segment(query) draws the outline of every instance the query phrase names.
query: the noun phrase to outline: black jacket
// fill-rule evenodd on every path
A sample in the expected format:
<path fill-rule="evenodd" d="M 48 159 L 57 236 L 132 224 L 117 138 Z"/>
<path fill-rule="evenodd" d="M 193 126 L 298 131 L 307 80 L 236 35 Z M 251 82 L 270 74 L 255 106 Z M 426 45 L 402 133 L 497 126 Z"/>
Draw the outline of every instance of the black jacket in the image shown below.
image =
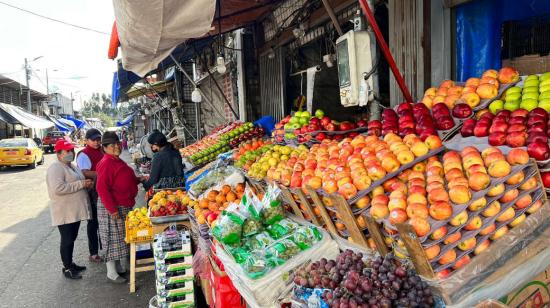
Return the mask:
<path fill-rule="evenodd" d="M 184 170 L 182 162 L 182 158 L 178 150 L 176 150 L 170 143 L 158 152 L 154 154 L 151 165 L 151 172 L 149 180 L 143 183 L 144 188 L 147 190 L 154 185 L 158 183 L 162 178 L 179 177 L 184 177 Z"/>

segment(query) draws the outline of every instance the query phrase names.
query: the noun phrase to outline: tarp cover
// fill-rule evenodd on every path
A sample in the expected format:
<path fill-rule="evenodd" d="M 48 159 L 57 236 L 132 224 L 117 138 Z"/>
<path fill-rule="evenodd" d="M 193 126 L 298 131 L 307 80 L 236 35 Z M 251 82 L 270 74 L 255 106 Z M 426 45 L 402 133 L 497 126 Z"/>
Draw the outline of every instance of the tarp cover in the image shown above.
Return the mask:
<path fill-rule="evenodd" d="M 123 67 L 127 70 L 131 71 L 142 77 L 154 68 L 172 52 L 174 48 L 188 39 L 201 37 L 209 32 L 216 9 L 216 0 L 136 0 L 132 1 L 122 0 L 113 0 L 114 9 L 120 43 L 121 43 Z"/>
<path fill-rule="evenodd" d="M 76 128 L 80 129 L 84 127 L 86 123 L 83 121 L 70 116 L 64 116 L 64 118 L 72 122 L 73 122 L 76 127 Z"/>
<path fill-rule="evenodd" d="M 118 126 L 116 127 L 126 126 L 131 124 L 133 119 L 137 114 L 137 112 L 135 112 L 129 115 L 121 121 L 117 121 L 116 125 Z"/>
<path fill-rule="evenodd" d="M 18 121 L 22 125 L 29 128 L 41 129 L 45 129 L 54 126 L 54 123 L 43 118 L 37 116 L 28 112 L 17 106 L 7 104 L 3 103 L 0 103 L 0 108 Z"/>

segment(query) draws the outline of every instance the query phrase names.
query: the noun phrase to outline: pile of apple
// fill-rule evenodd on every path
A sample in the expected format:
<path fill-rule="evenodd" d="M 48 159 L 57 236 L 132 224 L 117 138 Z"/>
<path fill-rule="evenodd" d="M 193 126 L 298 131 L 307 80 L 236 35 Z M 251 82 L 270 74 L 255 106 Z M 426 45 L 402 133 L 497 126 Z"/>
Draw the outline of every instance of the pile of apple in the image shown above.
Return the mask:
<path fill-rule="evenodd" d="M 550 133 L 548 114 L 543 108 L 536 108 L 530 111 L 523 109 L 518 109 L 512 112 L 508 110 L 501 110 L 495 115 L 489 112 L 483 113 L 479 120 L 469 119 L 465 122 L 461 130 L 461 135 L 464 137 L 474 136 L 479 137 L 488 137 L 489 145 L 496 146 L 506 145 L 513 148 L 527 146 L 527 150 L 530 156 L 539 161 L 550 159 L 550 148 L 548 144 L 548 137 Z"/>
<path fill-rule="evenodd" d="M 526 77 L 523 84 L 523 88 L 515 86 L 508 89 L 503 96 L 504 102 L 501 100 L 497 100 L 491 103 L 489 108 L 493 114 L 500 110 L 504 109 L 512 111 L 521 108 L 529 111 L 537 107 L 542 108 L 548 112 L 550 112 L 550 72 L 542 74 L 540 77 L 537 75 L 531 75 Z"/>
<path fill-rule="evenodd" d="M 298 111 L 292 116 L 288 116 L 275 125 L 274 136 L 277 142 L 282 142 L 286 139 L 296 139 L 298 143 L 302 143 L 314 140 L 321 141 L 328 139 L 342 140 L 346 137 L 354 137 L 360 133 L 351 131 L 360 128 L 367 127 L 367 120 L 362 119 L 355 122 L 346 121 L 338 122 L 330 119 L 322 110 L 318 109 L 313 116 L 307 111 Z M 347 134 L 343 133 L 331 133 L 334 132 L 348 132 Z"/>
<path fill-rule="evenodd" d="M 429 108 L 439 103 L 443 103 L 447 105 L 449 109 L 453 109 L 458 104 L 467 104 L 473 109 L 478 106 L 483 99 L 492 99 L 498 96 L 498 92 L 500 84 L 507 84 L 519 81 L 519 73 L 514 69 L 510 67 L 503 67 L 498 72 L 493 69 L 486 70 L 480 78 L 473 77 L 468 79 L 463 87 L 458 85 L 452 80 L 444 80 L 438 88 L 433 87 L 426 90 L 421 102 Z"/>
<path fill-rule="evenodd" d="M 271 149 L 274 145 L 270 141 L 266 141 L 262 139 L 254 139 L 244 143 L 242 143 L 239 147 L 234 153 L 233 157 L 235 166 L 243 169 L 247 172 L 249 170 L 251 165 L 263 154 Z"/>

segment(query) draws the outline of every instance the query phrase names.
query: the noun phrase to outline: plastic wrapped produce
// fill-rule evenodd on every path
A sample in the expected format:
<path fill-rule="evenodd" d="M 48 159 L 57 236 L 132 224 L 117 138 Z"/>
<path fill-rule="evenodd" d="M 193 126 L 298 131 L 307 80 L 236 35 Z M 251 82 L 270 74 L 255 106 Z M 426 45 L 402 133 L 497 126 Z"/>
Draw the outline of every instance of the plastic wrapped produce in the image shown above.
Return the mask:
<path fill-rule="evenodd" d="M 268 227 L 267 231 L 273 238 L 278 239 L 290 234 L 294 232 L 299 226 L 298 224 L 288 219 L 282 219 L 282 220 Z"/>
<path fill-rule="evenodd" d="M 262 231 L 263 227 L 260 221 L 259 220 L 255 220 L 251 218 L 249 218 L 245 220 L 243 227 L 243 235 L 244 237 L 248 237 L 258 233 Z"/>
<path fill-rule="evenodd" d="M 248 239 L 246 243 L 246 247 L 247 247 L 251 250 L 262 250 L 271 245 L 276 241 L 266 232 L 262 232 Z"/>
<path fill-rule="evenodd" d="M 275 243 L 266 249 L 266 255 L 268 259 L 278 265 L 284 264 L 285 261 L 296 255 L 301 251 L 299 247 L 293 242 L 287 239 L 283 239 Z"/>
<path fill-rule="evenodd" d="M 244 223 L 246 219 L 246 215 L 235 204 L 231 204 L 227 209 L 222 212 L 222 216 L 218 219 L 218 223 L 216 225 L 212 230 L 213 236 L 217 238 L 221 242 L 227 245 L 232 245 L 239 244 L 241 241 Z"/>
<path fill-rule="evenodd" d="M 283 219 L 285 216 L 284 208 L 278 198 L 281 192 L 279 188 L 275 185 L 270 185 L 262 201 L 263 205 L 262 206 L 262 211 L 261 213 L 264 220 L 264 224 L 271 225 Z"/>
<path fill-rule="evenodd" d="M 310 226 L 308 227 L 299 227 L 294 233 L 291 237 L 292 241 L 301 249 L 304 250 L 309 248 L 315 243 L 321 240 L 323 236 L 321 232 L 315 227 Z"/>
<path fill-rule="evenodd" d="M 256 279 L 261 277 L 271 269 L 271 268 L 266 261 L 263 255 L 256 253 L 251 253 L 246 259 L 244 263 L 241 264 L 243 268 L 249 277 L 253 279 Z"/>

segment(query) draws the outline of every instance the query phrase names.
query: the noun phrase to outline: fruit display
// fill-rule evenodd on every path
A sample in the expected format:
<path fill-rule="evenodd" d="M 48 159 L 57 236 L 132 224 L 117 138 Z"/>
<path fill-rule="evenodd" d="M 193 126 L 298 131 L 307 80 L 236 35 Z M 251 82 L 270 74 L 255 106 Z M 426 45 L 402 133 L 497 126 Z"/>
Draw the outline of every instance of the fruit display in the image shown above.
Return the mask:
<path fill-rule="evenodd" d="M 389 254 L 383 258 L 379 256 L 374 259 L 364 261 L 363 253 L 356 253 L 348 249 L 340 254 L 335 260 L 328 260 L 324 258 L 296 271 L 294 278 L 294 283 L 302 288 L 295 288 L 294 293 L 298 298 L 304 292 L 303 288 L 314 289 L 322 289 L 322 300 L 329 307 L 434 307 L 434 299 L 430 287 L 413 270 L 408 270 Z"/>
<path fill-rule="evenodd" d="M 550 112 L 550 72 L 539 75 L 532 75 L 526 76 L 522 83 L 522 86 L 515 86 L 510 88 L 505 91 L 502 97 L 502 100 L 496 100 L 489 105 L 489 110 L 494 114 L 503 109 L 513 111 L 521 108 L 530 111 L 538 107 Z"/>
<path fill-rule="evenodd" d="M 338 122 L 329 118 L 322 110 L 318 109 L 313 116 L 307 111 L 298 111 L 292 116 L 287 116 L 275 125 L 275 130 L 273 134 L 276 141 L 280 143 L 291 140 L 295 140 L 299 143 L 303 143 L 311 141 L 319 142 L 328 139 L 341 140 L 346 137 L 353 137 L 357 135 L 362 131 L 366 130 L 367 124 L 367 119 L 361 119 L 355 122 L 346 121 Z"/>
<path fill-rule="evenodd" d="M 231 166 L 218 166 L 215 168 L 211 167 L 212 169 L 207 170 L 202 173 L 192 182 L 190 186 L 189 191 L 193 196 L 198 197 L 206 191 L 222 182 L 227 178 L 235 176 L 235 177 L 242 178 L 239 171 L 235 168 Z M 236 182 L 241 182 L 245 180 L 243 179 Z"/>
<path fill-rule="evenodd" d="M 128 213 L 128 219 L 127 223 L 129 229 L 137 228 L 138 229 L 142 229 L 151 226 L 151 222 L 150 219 L 147 214 L 147 207 L 141 207 L 143 208 L 138 208 L 134 209 Z"/>
<path fill-rule="evenodd" d="M 533 175 L 536 170 L 534 166 L 528 164 L 528 155 L 524 149 L 515 149 L 504 155 L 497 147 L 490 147 L 480 152 L 476 147 L 468 146 L 459 151 L 448 151 L 440 158 L 436 156 L 429 158 L 424 171 L 411 171 L 403 184 L 384 185 L 388 188 L 389 195 L 372 200 L 372 205 L 369 212 L 372 217 L 384 222 L 386 233 L 391 239 L 396 236 L 395 224 L 404 223 L 410 224 L 426 251 L 427 256 L 437 273 L 449 268 L 458 269 L 466 263 L 460 259 L 476 249 L 475 235 L 481 235 L 479 244 L 488 239 L 496 240 L 503 231 L 494 236 L 494 231 L 509 224 L 516 226 L 521 220 L 514 220 L 525 213 L 529 207 L 540 207 L 541 186 Z"/>
<path fill-rule="evenodd" d="M 236 167 L 242 168 L 246 171 L 248 171 L 253 163 L 264 153 L 270 150 L 273 146 L 271 141 L 267 141 L 262 139 L 253 139 L 239 145 L 238 149 L 233 154 L 234 163 Z"/>
<path fill-rule="evenodd" d="M 244 193 L 245 186 L 242 182 L 232 187 L 229 185 L 224 185 L 218 190 L 212 189 L 202 198 L 198 200 L 194 207 L 196 220 L 200 224 L 209 224 L 210 226 L 214 226 L 215 222 L 222 211 L 232 203 L 236 203 L 239 204 Z"/>
<path fill-rule="evenodd" d="M 447 131 L 453 128 L 456 124 L 454 118 L 461 119 L 470 117 L 473 113 L 470 107 L 464 104 L 453 109 L 453 115 L 445 104 L 439 103 L 433 106 L 431 111 L 423 104 L 412 104 L 404 102 L 398 105 L 395 110 L 391 109 L 385 109 L 382 113 L 382 121 L 376 120 L 369 121 L 368 126 L 368 135 L 384 136 L 390 133 L 397 134 L 402 137 L 411 134 L 417 134 L 423 140 L 432 135 L 438 135 L 437 131 Z"/>
<path fill-rule="evenodd" d="M 152 198 L 148 201 L 149 211 L 149 217 L 156 217 L 169 216 L 182 215 L 187 214 L 187 206 L 193 206 L 195 203 L 184 191 L 180 190 L 175 191 L 167 190 L 163 190 L 154 194 Z"/>
<path fill-rule="evenodd" d="M 457 104 L 465 104 L 474 109 L 485 107 L 485 103 L 490 101 L 498 96 L 499 92 L 499 88 L 504 88 L 500 85 L 507 84 L 513 84 L 519 81 L 519 74 L 515 69 L 508 67 L 503 67 L 498 71 L 491 69 L 485 71 L 480 78 L 473 77 L 466 80 L 463 86 L 451 80 L 445 80 L 440 84 L 438 88 L 433 87 L 426 90 L 421 102 L 431 109 L 435 105 L 439 103 L 444 103 L 450 110 L 454 109 Z"/>
<path fill-rule="evenodd" d="M 301 154 L 302 156 L 307 152 L 307 148 L 303 145 L 296 147 L 278 145 L 274 145 L 271 149 L 262 154 L 258 160 L 250 166 L 250 168 L 247 174 L 251 177 L 260 180 L 266 178 L 275 179 L 272 174 L 277 166 L 281 166 L 288 163 L 290 161 L 295 161 Z M 290 160 L 292 156 L 294 159 Z"/>
<path fill-rule="evenodd" d="M 231 130 L 236 128 L 240 123 L 236 122 L 228 125 L 221 126 L 215 129 L 209 134 L 198 141 L 186 147 L 180 149 L 181 155 L 185 157 L 189 157 L 203 151 L 216 144 L 219 140 L 220 135 Z"/>
<path fill-rule="evenodd" d="M 527 146 L 527 151 L 529 156 L 539 161 L 543 161 L 550 158 L 550 148 L 548 144 L 548 137 L 550 132 L 548 114 L 544 109 L 538 107 L 529 111 L 522 109 L 518 109 L 512 112 L 508 110 L 499 110 L 495 116 L 489 112 L 484 113 L 478 121 L 471 119 L 465 122 L 461 130 L 461 136 L 466 137 L 472 136 L 479 137 L 488 137 L 488 143 L 493 146 L 498 146 L 505 145 L 514 148 Z"/>

